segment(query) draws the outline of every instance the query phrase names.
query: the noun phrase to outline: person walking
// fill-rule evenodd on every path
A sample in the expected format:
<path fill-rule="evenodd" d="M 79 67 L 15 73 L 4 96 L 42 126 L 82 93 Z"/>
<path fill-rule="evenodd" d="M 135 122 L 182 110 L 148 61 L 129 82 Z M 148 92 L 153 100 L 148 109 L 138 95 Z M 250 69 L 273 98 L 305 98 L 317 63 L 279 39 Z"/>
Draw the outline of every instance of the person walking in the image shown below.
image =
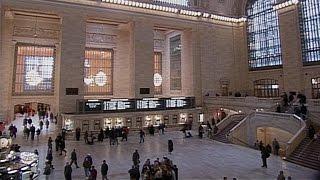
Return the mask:
<path fill-rule="evenodd" d="M 39 123 L 40 129 L 41 131 L 43 128 L 44 122 L 43 124 L 42 118 Z"/>
<path fill-rule="evenodd" d="M 66 162 L 66 164 L 64 168 L 64 172 L 65 180 L 72 180 L 72 168 L 70 164 L 68 163 L 70 162 Z"/>
<path fill-rule="evenodd" d="M 49 127 L 49 120 L 47 118 L 45 122 L 46 127 L 47 131 Z"/>
<path fill-rule="evenodd" d="M 101 166 L 101 170 L 102 180 L 108 180 L 107 176 L 108 172 L 108 165 L 106 164 L 106 160 L 103 160 L 103 162 Z"/>
<path fill-rule="evenodd" d="M 272 141 L 274 155 L 278 155 L 277 156 L 279 155 L 279 151 L 280 147 L 279 143 L 276 139 L 275 137 L 273 141 L 273 143 Z"/>
<path fill-rule="evenodd" d="M 41 132 L 42 131 L 38 128 L 36 131 L 37 139 L 38 142 L 39 140 L 39 136 Z"/>
<path fill-rule="evenodd" d="M 85 176 L 88 177 L 90 176 L 90 170 L 91 164 L 88 158 L 86 157 L 84 160 L 83 165 L 85 173 Z"/>
<path fill-rule="evenodd" d="M 286 179 L 284 175 L 284 172 L 282 171 L 280 171 L 278 177 L 277 175 L 277 180 L 285 180 Z"/>
<path fill-rule="evenodd" d="M 31 138 L 32 142 L 34 140 L 35 134 L 35 126 L 34 128 L 33 123 L 30 128 Z"/>
<path fill-rule="evenodd" d="M 144 142 L 142 143 L 144 143 L 145 132 L 141 129 L 139 133 L 140 139 L 140 143 Z"/>
<path fill-rule="evenodd" d="M 48 142 L 48 148 L 52 149 L 52 139 L 53 138 L 49 137 Z"/>
<path fill-rule="evenodd" d="M 170 140 L 168 140 L 168 150 L 169 154 L 171 154 L 173 150 L 173 142 L 170 138 Z"/>
<path fill-rule="evenodd" d="M 91 179 L 89 180 L 96 180 L 97 178 L 97 169 L 96 171 L 95 166 L 92 166 L 90 171 L 90 175 Z"/>
<path fill-rule="evenodd" d="M 140 154 L 139 156 L 138 150 L 135 150 L 134 154 L 133 152 L 132 160 L 134 165 L 137 166 L 140 162 L 139 158 L 140 160 Z"/>
<path fill-rule="evenodd" d="M 70 165 L 71 167 L 74 162 L 75 164 L 77 169 L 78 168 L 79 168 L 77 161 L 77 155 L 75 151 L 75 150 L 74 148 L 71 154 L 71 160 Z"/>
<path fill-rule="evenodd" d="M 63 151 L 65 153 L 65 157 L 67 152 L 65 149 L 65 140 L 63 139 L 61 139 L 59 146 L 60 150 L 60 154 L 61 156 Z"/>
<path fill-rule="evenodd" d="M 79 127 L 77 128 L 76 129 L 76 140 L 79 141 L 80 140 L 81 130 Z"/>
<path fill-rule="evenodd" d="M 262 167 L 268 168 L 267 167 L 267 159 L 270 155 L 268 151 L 265 146 L 262 145 L 260 149 L 261 151 L 261 156 L 263 164 Z"/>

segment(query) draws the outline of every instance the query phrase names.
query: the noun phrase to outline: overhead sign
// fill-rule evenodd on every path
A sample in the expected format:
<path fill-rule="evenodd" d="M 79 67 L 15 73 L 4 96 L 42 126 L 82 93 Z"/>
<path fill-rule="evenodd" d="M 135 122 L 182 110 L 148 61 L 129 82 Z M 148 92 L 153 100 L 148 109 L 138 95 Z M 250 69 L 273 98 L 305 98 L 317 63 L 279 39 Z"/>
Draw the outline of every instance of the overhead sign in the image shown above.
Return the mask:
<path fill-rule="evenodd" d="M 80 107 L 79 109 L 79 113 L 96 113 L 119 112 L 138 111 L 159 110 L 182 109 L 191 108 L 195 108 L 195 97 L 179 97 L 177 98 L 154 98 L 132 99 L 117 99 L 95 100 L 79 100 L 78 102 Z"/>

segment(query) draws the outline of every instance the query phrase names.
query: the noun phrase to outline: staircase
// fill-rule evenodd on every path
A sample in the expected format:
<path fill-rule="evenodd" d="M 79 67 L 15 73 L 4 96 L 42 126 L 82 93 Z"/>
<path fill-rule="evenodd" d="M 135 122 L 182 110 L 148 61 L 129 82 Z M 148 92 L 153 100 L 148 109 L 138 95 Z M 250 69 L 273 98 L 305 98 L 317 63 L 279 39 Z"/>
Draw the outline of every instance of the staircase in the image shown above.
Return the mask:
<path fill-rule="evenodd" d="M 225 128 L 221 130 L 218 134 L 214 135 L 214 140 L 225 143 L 230 143 L 226 136 L 232 128 L 236 126 L 244 117 L 245 116 L 235 116 L 230 118 L 233 118 L 231 123 L 228 124 Z"/>
<path fill-rule="evenodd" d="M 320 170 L 320 141 L 318 138 L 317 141 L 312 141 L 308 138 L 305 138 L 290 156 L 290 157 L 286 159 L 287 161 L 303 166 L 317 170 Z"/>

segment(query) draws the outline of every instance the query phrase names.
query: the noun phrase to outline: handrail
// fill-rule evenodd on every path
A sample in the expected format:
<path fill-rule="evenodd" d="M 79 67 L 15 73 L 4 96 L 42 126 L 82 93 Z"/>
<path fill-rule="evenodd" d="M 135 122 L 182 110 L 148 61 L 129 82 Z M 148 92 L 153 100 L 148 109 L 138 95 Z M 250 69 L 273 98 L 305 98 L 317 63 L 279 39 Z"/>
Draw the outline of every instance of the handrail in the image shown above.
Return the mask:
<path fill-rule="evenodd" d="M 295 115 L 292 116 L 292 117 L 300 121 L 300 124 L 302 124 L 302 126 L 296 134 L 287 142 L 286 151 L 286 157 L 288 157 L 298 146 L 301 142 L 306 136 L 306 123 L 299 117 Z"/>
<path fill-rule="evenodd" d="M 252 113 L 248 113 L 250 114 L 242 120 L 235 126 L 229 131 L 229 134 L 239 127 L 241 125 L 248 119 L 249 119 L 250 116 L 251 118 L 254 113 L 255 115 L 255 112 L 250 112 Z"/>
<path fill-rule="evenodd" d="M 244 144 L 249 147 L 251 147 L 248 143 L 240 139 L 233 136 L 232 135 L 231 139 L 234 139 Z M 228 135 L 229 135 L 228 133 L 227 137 Z M 228 139 L 229 138 L 227 138 L 227 139 Z M 232 142 L 232 141 L 231 140 L 231 142 Z"/>
<path fill-rule="evenodd" d="M 236 116 L 242 116 L 246 114 L 240 113 L 237 114 L 233 114 L 229 115 L 221 121 L 219 123 L 218 122 L 216 126 L 218 127 L 218 131 L 219 131 L 218 133 L 222 130 L 232 122 L 231 119 Z"/>

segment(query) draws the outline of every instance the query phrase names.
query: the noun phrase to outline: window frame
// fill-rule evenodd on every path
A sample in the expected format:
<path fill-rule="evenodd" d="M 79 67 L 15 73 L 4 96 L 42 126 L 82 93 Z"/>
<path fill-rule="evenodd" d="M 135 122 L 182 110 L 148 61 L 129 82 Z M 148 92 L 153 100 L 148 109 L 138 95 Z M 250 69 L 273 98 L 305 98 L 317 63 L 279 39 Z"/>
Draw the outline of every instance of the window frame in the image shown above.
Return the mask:
<path fill-rule="evenodd" d="M 264 98 L 272 98 L 279 97 L 280 95 L 280 86 L 278 82 L 278 80 L 272 79 L 259 79 L 254 81 L 253 80 L 254 91 L 254 95 L 255 97 Z M 269 88 L 266 86 L 271 86 L 276 85 L 279 87 L 277 88 Z M 263 86 L 267 88 L 257 88 L 258 85 Z M 264 93 L 258 93 L 259 91 Z M 263 82 L 268 82 L 266 83 L 261 83 Z M 263 94 L 262 96 L 258 94 Z"/>
<path fill-rule="evenodd" d="M 85 54 L 87 50 L 92 50 L 101 51 L 111 51 L 111 76 L 111 82 L 110 86 L 111 92 L 89 92 L 86 84 L 83 81 L 84 87 L 84 95 L 87 96 L 94 96 L 113 95 L 114 88 L 113 90 L 114 84 L 113 86 L 114 80 L 114 64 L 115 50 L 112 48 L 102 48 L 90 47 L 86 47 L 85 50 Z M 83 62 L 84 64 L 86 59 L 86 54 Z M 83 80 L 85 77 L 85 72 L 83 74 Z M 86 67 L 84 67 L 83 70 L 84 72 Z"/>
<path fill-rule="evenodd" d="M 13 76 L 12 79 L 12 96 L 50 96 L 54 95 L 55 89 L 55 75 L 56 77 L 55 71 L 56 71 L 57 53 L 56 55 L 57 50 L 55 45 L 47 45 L 32 43 L 17 42 L 15 45 L 14 56 Z M 18 51 L 19 47 L 23 47 L 46 48 L 52 48 L 53 50 L 53 56 L 54 60 L 52 73 L 51 90 L 43 91 L 36 90 L 34 91 L 24 91 L 24 89 L 23 88 L 23 92 L 16 92 L 16 88 L 15 87 L 16 83 L 17 65 L 18 55 Z"/>
<path fill-rule="evenodd" d="M 248 67 L 250 71 L 264 70 L 271 69 L 277 69 L 282 68 L 283 64 L 282 59 L 281 43 L 280 34 L 279 17 L 277 11 L 273 9 L 273 6 L 265 8 L 264 10 L 259 12 L 249 14 L 250 11 L 254 11 L 253 6 L 256 3 L 258 3 L 257 0 L 252 0 L 247 2 L 246 11 L 247 19 L 248 19 L 246 27 L 247 40 L 248 56 Z M 264 19 L 264 21 L 270 22 L 270 19 L 277 21 L 273 23 L 269 28 L 267 23 L 264 28 L 260 27 L 256 30 L 252 28 L 260 25 L 258 23 L 254 23 L 255 19 L 259 20 Z M 271 35 L 266 37 L 264 41 L 258 41 L 254 40 L 255 38 L 255 34 L 262 35 L 269 34 L 269 32 L 277 32 L 277 37 L 267 38 L 272 36 Z M 259 52 L 264 55 L 257 56 Z M 255 64 L 259 64 L 256 62 L 260 62 L 260 66 Z M 259 42 L 258 47 L 256 46 L 257 42 Z M 271 5 L 273 0 L 270 0 Z"/>
<path fill-rule="evenodd" d="M 320 99 L 320 76 L 319 77 L 311 78 L 311 91 L 312 99 Z M 314 87 L 315 83 L 314 85 L 312 81 L 314 80 L 314 79 L 318 81 L 319 83 L 316 84 L 317 87 Z M 315 92 L 318 92 L 319 94 L 315 94 Z"/>
<path fill-rule="evenodd" d="M 162 61 L 163 53 L 160 51 L 154 51 L 154 75 L 155 73 L 159 73 L 162 77 L 163 79 L 163 73 L 162 66 L 163 68 Z M 161 95 L 162 93 L 162 89 L 163 85 L 162 87 L 163 81 L 162 84 L 159 86 L 154 86 L 154 94 L 157 95 Z M 160 62 L 157 64 L 160 64 L 160 68 L 158 69 L 155 68 L 156 66 L 156 56 L 159 55 L 160 57 Z M 159 72 L 160 70 L 160 74 Z"/>

